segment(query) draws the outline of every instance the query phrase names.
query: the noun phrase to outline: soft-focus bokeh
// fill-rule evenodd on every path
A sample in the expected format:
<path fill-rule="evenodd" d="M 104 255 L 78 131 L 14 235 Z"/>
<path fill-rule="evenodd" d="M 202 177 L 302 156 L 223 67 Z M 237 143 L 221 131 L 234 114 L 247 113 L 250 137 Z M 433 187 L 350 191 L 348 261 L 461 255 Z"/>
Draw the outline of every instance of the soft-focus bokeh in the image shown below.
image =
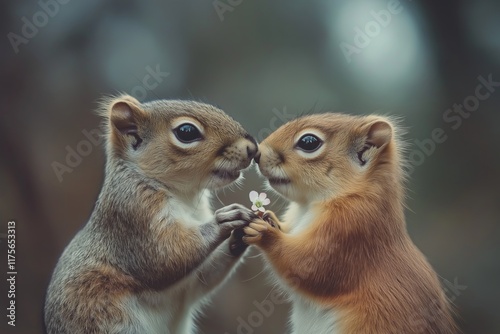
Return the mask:
<path fill-rule="evenodd" d="M 441 276 L 449 297 L 455 301 L 464 333 L 499 333 L 500 231 L 500 151 L 500 130 L 500 2 L 491 0 L 425 2 L 405 0 L 298 1 L 233 0 L 201 1 L 71 1 L 67 0 L 7 1 L 0 3 L 0 24 L 4 37 L 1 45 L 0 136 L 0 233 L 6 234 L 8 219 L 17 221 L 17 319 L 15 331 L 6 324 L 7 290 L 4 278 L 0 295 L 2 333 L 40 333 L 44 293 L 59 254 L 88 217 L 102 183 L 104 158 L 102 146 L 90 144 L 85 134 L 98 128 L 99 120 L 92 112 L 101 95 L 125 91 L 142 100 L 162 98 L 197 99 L 220 106 L 260 140 L 294 115 L 324 111 L 341 111 L 356 114 L 379 113 L 400 116 L 408 129 L 407 140 L 412 144 L 407 156 L 413 166 L 409 183 L 407 221 L 410 235 Z M 200 321 L 201 333 L 239 333 L 268 333 L 284 333 L 287 305 L 277 305 L 272 315 L 262 315 L 255 303 L 263 301 L 270 292 L 259 256 L 251 257 L 215 298 Z M 216 206 L 237 201 L 249 206 L 248 190 L 261 188 L 262 180 L 251 170 L 242 190 L 220 192 Z M 6 241 L 2 239 L 0 268 L 6 273 Z M 80 160 L 65 161 L 70 150 L 84 152 Z M 54 162 L 65 165 L 72 170 L 56 175 Z M 273 197 L 272 209 L 281 211 L 286 203 Z"/>

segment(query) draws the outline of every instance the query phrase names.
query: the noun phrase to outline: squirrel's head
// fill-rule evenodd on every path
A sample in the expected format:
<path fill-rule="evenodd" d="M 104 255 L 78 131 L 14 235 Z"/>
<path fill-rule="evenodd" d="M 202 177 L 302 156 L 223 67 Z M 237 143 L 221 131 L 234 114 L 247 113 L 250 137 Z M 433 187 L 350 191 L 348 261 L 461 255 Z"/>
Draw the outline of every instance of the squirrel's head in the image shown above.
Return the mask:
<path fill-rule="evenodd" d="M 306 202 L 326 199 L 345 194 L 368 190 L 382 180 L 378 177 L 388 173 L 399 173 L 397 149 L 395 143 L 395 128 L 387 118 L 376 116 L 366 116 L 362 117 L 329 113 L 300 117 L 281 126 L 259 145 L 259 153 L 255 159 L 258 163 L 260 171 L 268 180 L 270 186 L 283 196 L 293 201 Z"/>
<path fill-rule="evenodd" d="M 113 161 L 119 160 L 134 167 L 147 178 L 151 178 L 179 191 L 190 193 L 205 189 L 215 189 L 228 185 L 240 177 L 240 171 L 248 167 L 257 152 L 257 143 L 243 128 L 240 124 L 216 107 L 206 104 L 190 101 L 168 100 L 160 100 L 144 103 L 139 102 L 134 98 L 126 95 L 104 101 L 102 110 L 107 124 L 107 152 L 108 160 Z"/>

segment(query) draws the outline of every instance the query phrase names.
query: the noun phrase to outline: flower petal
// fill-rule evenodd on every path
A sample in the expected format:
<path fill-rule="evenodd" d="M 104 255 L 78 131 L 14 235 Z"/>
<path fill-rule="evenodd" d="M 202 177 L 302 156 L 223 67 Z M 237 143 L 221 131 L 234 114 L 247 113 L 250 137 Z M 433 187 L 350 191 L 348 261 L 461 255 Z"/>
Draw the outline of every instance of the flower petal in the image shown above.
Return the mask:
<path fill-rule="evenodd" d="M 259 207 L 258 210 L 262 212 L 265 212 L 265 208 L 263 207 Z"/>
<path fill-rule="evenodd" d="M 254 211 L 260 210 L 260 208 L 256 207 L 258 206 L 252 205 L 251 209 Z"/>
<path fill-rule="evenodd" d="M 267 198 L 262 201 L 262 205 L 269 205 L 271 201 L 269 200 L 271 199 Z"/>
<path fill-rule="evenodd" d="M 258 197 L 258 195 L 257 191 L 252 191 L 249 193 L 249 197 L 250 201 L 254 202 Z"/>
<path fill-rule="evenodd" d="M 259 199 L 264 200 L 267 196 L 267 194 L 262 192 L 262 193 L 259 194 Z"/>

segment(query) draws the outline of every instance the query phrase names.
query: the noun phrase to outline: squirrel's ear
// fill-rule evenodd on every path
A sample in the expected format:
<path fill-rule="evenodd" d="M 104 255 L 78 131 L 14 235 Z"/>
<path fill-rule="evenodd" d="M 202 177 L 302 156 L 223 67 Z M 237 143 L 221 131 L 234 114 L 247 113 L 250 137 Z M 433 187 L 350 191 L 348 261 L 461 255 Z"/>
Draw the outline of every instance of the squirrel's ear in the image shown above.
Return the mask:
<path fill-rule="evenodd" d="M 128 96 L 122 96 L 118 98 L 113 100 L 112 100 L 109 106 L 109 113 L 110 125 L 114 126 L 118 131 L 124 134 L 127 134 L 135 129 L 137 129 L 137 125 L 141 120 L 145 116 L 143 111 L 139 108 L 140 103 L 132 97 Z"/>
<path fill-rule="evenodd" d="M 131 144 L 135 150 L 141 144 L 142 140 L 140 133 L 140 124 L 142 124 L 146 118 L 146 114 L 140 107 L 140 103 L 133 97 L 126 95 L 112 100 L 108 108 L 109 115 L 109 119 L 112 135 L 114 135 L 123 138 L 116 138 L 118 142 L 125 144 L 125 136 L 131 136 L 135 138 L 135 142 Z"/>
<path fill-rule="evenodd" d="M 384 146 L 390 142 L 392 138 L 392 126 L 387 122 L 383 120 L 376 120 L 366 125 L 361 132 L 364 139 L 361 145 L 357 151 L 357 155 L 358 161 L 362 166 L 366 164 L 366 162 L 372 159 L 378 150 L 380 148 Z"/>
<path fill-rule="evenodd" d="M 388 143 L 389 143 L 392 137 L 392 128 L 390 124 L 385 121 L 380 120 L 372 123 L 368 126 L 368 130 L 366 136 L 366 144 L 379 148 Z"/>

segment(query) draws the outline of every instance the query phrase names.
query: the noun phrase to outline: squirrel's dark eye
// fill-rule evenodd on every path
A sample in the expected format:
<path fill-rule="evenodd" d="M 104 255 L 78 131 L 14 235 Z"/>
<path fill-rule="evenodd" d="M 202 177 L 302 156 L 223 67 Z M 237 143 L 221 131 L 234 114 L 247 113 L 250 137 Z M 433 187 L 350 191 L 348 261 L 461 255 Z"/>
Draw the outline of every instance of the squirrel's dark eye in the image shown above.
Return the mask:
<path fill-rule="evenodd" d="M 184 143 L 189 143 L 201 140 L 203 138 L 199 130 L 193 125 L 189 123 L 185 123 L 180 125 L 176 128 L 173 131 L 178 140 Z"/>
<path fill-rule="evenodd" d="M 304 134 L 298 141 L 296 145 L 296 147 L 304 151 L 305 152 L 310 153 L 316 151 L 322 144 L 323 143 L 321 139 L 314 135 L 310 134 Z"/>

